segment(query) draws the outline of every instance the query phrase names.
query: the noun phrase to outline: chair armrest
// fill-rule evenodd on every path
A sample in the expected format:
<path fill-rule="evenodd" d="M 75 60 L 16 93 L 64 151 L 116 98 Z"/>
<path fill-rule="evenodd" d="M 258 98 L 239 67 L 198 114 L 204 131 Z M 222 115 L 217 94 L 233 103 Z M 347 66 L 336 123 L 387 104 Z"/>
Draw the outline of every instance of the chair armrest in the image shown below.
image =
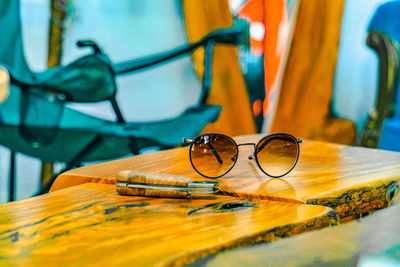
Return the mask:
<path fill-rule="evenodd" d="M 204 57 L 204 68 L 202 88 L 200 99 L 198 104 L 202 105 L 206 103 L 207 98 L 211 88 L 212 80 L 212 58 L 215 44 L 219 43 L 220 44 L 237 45 L 241 34 L 243 33 L 243 29 L 238 27 L 230 27 L 232 28 L 227 28 L 216 30 L 208 34 L 198 41 L 194 43 L 189 44 L 178 47 L 172 50 L 153 55 L 119 63 L 113 65 L 114 72 L 117 74 L 127 74 L 131 72 L 143 71 L 150 67 L 160 64 L 164 64 L 171 60 L 176 59 L 185 54 L 190 53 L 202 46 L 205 46 Z"/>
<path fill-rule="evenodd" d="M 379 64 L 378 77 L 379 81 L 378 88 L 378 96 L 376 104 L 376 108 L 382 111 L 386 111 L 381 115 L 384 117 L 392 116 L 395 110 L 395 98 L 398 85 L 399 75 L 398 71 L 399 69 L 399 48 L 398 43 L 387 35 L 380 32 L 372 31 L 368 34 L 366 44 L 375 51 L 379 59 Z"/>
<path fill-rule="evenodd" d="M 23 90 L 33 88 L 56 95 L 59 100 L 71 102 L 96 102 L 108 100 L 115 95 L 116 88 L 115 83 L 115 75 L 107 58 L 102 55 L 87 55 L 79 58 L 66 66 L 59 66 L 52 68 L 40 73 L 36 73 L 35 79 L 26 78 L 19 75 L 10 68 L 8 68 L 11 83 L 19 87 Z"/>
<path fill-rule="evenodd" d="M 131 72 L 138 71 L 142 71 L 147 68 L 161 63 L 165 63 L 172 59 L 176 59 L 185 54 L 192 52 L 198 48 L 202 46 L 206 46 L 208 42 L 212 41 L 216 43 L 235 45 L 237 44 L 239 39 L 239 35 L 243 32 L 241 28 L 235 27 L 231 27 L 233 28 L 228 28 L 216 30 L 212 32 L 205 36 L 197 42 L 181 46 L 171 50 L 153 55 L 131 60 L 119 63 L 113 65 L 114 72 L 117 74 L 125 74 Z"/>
<path fill-rule="evenodd" d="M 360 143 L 362 146 L 373 147 L 377 147 L 380 138 L 383 122 L 385 118 L 393 116 L 396 106 L 396 95 L 399 79 L 399 51 L 397 43 L 384 33 L 375 31 L 370 31 L 366 40 L 367 45 L 376 52 L 379 60 L 378 71 L 378 83 L 376 103 L 371 111 L 361 134 Z"/>
<path fill-rule="evenodd" d="M 77 41 L 76 45 L 80 48 L 88 47 L 92 48 L 92 49 L 95 55 L 96 54 L 105 55 L 105 54 L 98 44 L 95 41 L 91 40 L 81 40 Z"/>

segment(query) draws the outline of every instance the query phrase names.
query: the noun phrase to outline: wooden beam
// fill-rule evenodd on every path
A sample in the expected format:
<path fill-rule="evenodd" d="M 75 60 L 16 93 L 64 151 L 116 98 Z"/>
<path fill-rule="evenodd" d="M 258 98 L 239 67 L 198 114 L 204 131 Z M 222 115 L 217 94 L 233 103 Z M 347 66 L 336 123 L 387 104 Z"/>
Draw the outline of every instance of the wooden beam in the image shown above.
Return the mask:
<path fill-rule="evenodd" d="M 67 14 L 67 5 L 69 0 L 50 0 L 50 18 L 49 27 L 48 50 L 48 55 L 47 63 L 48 67 L 54 67 L 60 65 L 62 57 L 63 49 L 64 25 Z M 42 161 L 41 168 L 41 177 L 40 182 L 41 188 L 45 187 L 49 182 L 52 178 L 54 174 L 54 165 L 50 162 L 46 162 Z"/>
<path fill-rule="evenodd" d="M 332 1 L 320 0 L 300 0 L 299 8 L 290 51 L 283 77 L 279 98 L 273 123 L 270 132 L 287 132 L 299 137 L 348 144 L 354 144 L 356 133 L 356 128 L 353 122 L 336 117 L 331 110 L 332 92 L 340 35 L 340 28 L 345 0 Z"/>
<path fill-rule="evenodd" d="M 213 81 L 210 94 L 207 102 L 210 104 L 221 105 L 223 109 L 219 118 L 216 122 L 208 125 L 202 132 L 217 132 L 232 135 L 252 134 L 256 133 L 256 129 L 251 107 L 244 79 L 239 65 L 237 48 L 225 45 L 216 45 L 213 58 L 213 72 L 212 70 Z M 196 41 L 211 31 L 220 28 L 232 26 L 233 21 L 227 0 L 206 0 L 202 1 L 194 0 L 183 0 L 182 3 L 186 28 L 189 41 Z M 204 58 L 204 49 L 200 49 L 193 54 L 193 60 L 196 71 L 201 78 L 204 70 L 203 64 Z"/>

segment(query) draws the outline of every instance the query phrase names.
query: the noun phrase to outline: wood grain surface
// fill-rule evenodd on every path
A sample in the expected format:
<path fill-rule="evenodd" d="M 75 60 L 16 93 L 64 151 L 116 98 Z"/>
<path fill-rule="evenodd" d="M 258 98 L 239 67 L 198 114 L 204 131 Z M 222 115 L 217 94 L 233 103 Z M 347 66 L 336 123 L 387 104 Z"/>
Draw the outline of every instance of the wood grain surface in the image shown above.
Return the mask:
<path fill-rule="evenodd" d="M 137 184 L 145 184 L 154 185 L 167 186 L 176 187 L 174 186 L 186 187 L 194 180 L 186 176 L 178 175 L 156 174 L 152 174 L 145 172 L 141 172 L 129 170 L 123 170 L 117 173 L 116 180 L 121 182 Z"/>
<path fill-rule="evenodd" d="M 400 266 L 400 205 L 396 205 L 383 210 L 379 211 L 365 218 L 330 229 L 326 229 L 283 240 L 271 244 L 235 250 L 231 252 L 219 254 L 216 258 L 203 265 L 210 266 L 325 266 Z"/>
<path fill-rule="evenodd" d="M 297 165 L 292 172 L 280 179 L 269 178 L 259 170 L 255 162 L 248 159 L 252 152 L 251 146 L 240 146 L 238 161 L 234 168 L 225 176 L 219 179 L 219 189 L 227 194 L 234 196 L 304 203 L 328 206 L 334 209 L 341 217 L 345 217 L 357 215 L 387 206 L 386 194 L 389 186 L 400 179 L 400 153 L 367 148 L 346 146 L 317 141 L 305 140 L 300 146 L 300 157 Z M 116 175 L 119 171 L 129 169 L 157 173 L 184 175 L 192 178 L 196 181 L 207 180 L 195 172 L 191 166 L 188 156 L 188 147 L 180 148 L 126 158 L 76 169 L 61 174 L 56 180 L 51 189 L 53 191 L 74 185 L 85 183 L 107 183 L 114 184 Z M 234 138 L 238 143 L 257 142 L 263 135 L 254 135 Z"/>
<path fill-rule="evenodd" d="M 257 200 L 253 201 L 223 196 L 213 196 L 206 198 L 178 199 L 152 198 L 121 196 L 116 194 L 114 185 L 94 184 L 83 184 L 33 198 L 0 205 L 0 266 L 22 265 L 20 266 L 45 265 L 118 265 L 151 266 L 180 266 L 219 251 L 266 241 L 272 241 L 311 230 L 337 224 L 338 216 L 332 209 L 320 206 Z"/>
<path fill-rule="evenodd" d="M 118 193 L 122 195 L 155 197 L 174 198 L 184 198 L 193 194 L 200 194 L 205 195 L 214 194 L 216 190 L 215 187 L 218 182 L 208 183 L 193 183 L 193 179 L 186 176 L 166 174 L 158 174 L 128 170 L 125 170 L 118 173 L 116 179 L 116 189 Z M 201 188 L 197 187 L 201 184 Z"/>
<path fill-rule="evenodd" d="M 231 136 L 256 133 L 256 128 L 253 114 L 244 79 L 239 63 L 237 47 L 225 45 L 216 45 L 213 58 L 212 85 L 207 103 L 215 105 L 221 105 L 223 108 L 219 118 L 216 122 L 207 125 L 203 132 L 215 132 L 224 133 Z M 233 26 L 233 21 L 227 0 L 182 0 L 182 6 L 187 34 L 189 41 L 196 41 L 213 30 Z M 203 77 L 204 67 L 203 63 L 204 59 L 204 49 L 199 49 L 192 56 L 196 71 L 201 78 Z"/>
<path fill-rule="evenodd" d="M 323 0 L 300 0 L 298 13 L 289 55 L 283 75 L 279 98 L 270 132 L 288 132 L 305 138 L 347 144 L 354 144 L 356 133 L 356 128 L 353 122 L 335 117 L 331 109 L 332 93 L 339 43 L 344 0 L 329 1 Z"/>

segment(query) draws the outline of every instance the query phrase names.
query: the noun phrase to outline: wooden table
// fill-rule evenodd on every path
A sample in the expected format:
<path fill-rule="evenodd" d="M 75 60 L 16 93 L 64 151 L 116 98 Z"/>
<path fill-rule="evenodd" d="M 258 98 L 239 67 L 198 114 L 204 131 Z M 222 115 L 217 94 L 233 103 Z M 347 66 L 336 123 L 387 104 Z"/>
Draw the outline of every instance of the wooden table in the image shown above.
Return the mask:
<path fill-rule="evenodd" d="M 59 176 L 49 194 L 25 200 L 0 205 L 0 265 L 20 265 L 59 264 L 65 265 L 88 264 L 104 264 L 122 265 L 126 264 L 145 265 L 180 266 L 230 248 L 248 246 L 255 243 L 272 241 L 340 223 L 341 217 L 346 218 L 384 207 L 388 204 L 387 191 L 393 189 L 400 177 L 400 153 L 342 146 L 313 141 L 305 141 L 301 146 L 300 161 L 292 173 L 283 179 L 270 179 L 261 173 L 247 157 L 252 152 L 241 146 L 238 163 L 229 175 L 221 179 L 220 188 L 226 195 L 204 196 L 185 199 L 158 199 L 117 195 L 114 186 L 116 173 L 124 169 L 131 169 L 159 173 L 181 174 L 189 176 L 196 180 L 205 180 L 192 170 L 188 158 L 188 148 L 181 148 L 122 159 L 72 170 Z M 238 142 L 256 141 L 260 136 L 237 137 Z"/>
<path fill-rule="evenodd" d="M 337 227 L 307 233 L 291 238 L 284 239 L 270 244 L 266 244 L 255 247 L 242 248 L 234 251 L 220 254 L 215 258 L 210 260 L 205 266 L 400 266 L 400 205 L 398 204 L 385 209 L 378 211 L 372 215 L 366 217 L 361 220 L 357 220 Z"/>
<path fill-rule="evenodd" d="M 228 195 L 251 198 L 304 203 L 331 207 L 343 218 L 386 207 L 387 203 L 386 193 L 392 184 L 400 179 L 400 153 L 359 147 L 354 147 L 307 140 L 300 145 L 300 159 L 293 171 L 281 179 L 271 179 L 261 172 L 253 161 L 248 160 L 248 156 L 252 154 L 252 148 L 247 146 L 240 147 L 238 162 L 235 166 L 227 175 L 220 179 L 220 189 Z M 60 175 L 53 185 L 52 191 L 79 184 L 91 182 L 115 184 L 115 175 L 121 170 L 131 169 L 150 172 L 187 175 L 197 180 L 205 180 L 193 170 L 188 159 L 188 147 L 181 148 L 112 161 L 73 170 Z M 254 135 L 235 138 L 238 143 L 255 142 L 259 140 L 262 135 Z"/>
<path fill-rule="evenodd" d="M 101 184 L 85 184 L 64 189 L 42 196 L 6 204 L 0 206 L 0 265 L 12 265 L 17 263 L 23 265 L 74 265 L 101 264 L 146 266 L 163 265 L 182 265 L 224 249 L 244 246 L 263 241 L 270 241 L 339 223 L 336 215 L 330 208 L 293 203 L 276 203 L 269 201 L 257 201 L 245 200 L 224 196 L 215 196 L 199 199 L 157 199 L 138 197 L 120 196 L 116 194 L 114 186 Z"/>

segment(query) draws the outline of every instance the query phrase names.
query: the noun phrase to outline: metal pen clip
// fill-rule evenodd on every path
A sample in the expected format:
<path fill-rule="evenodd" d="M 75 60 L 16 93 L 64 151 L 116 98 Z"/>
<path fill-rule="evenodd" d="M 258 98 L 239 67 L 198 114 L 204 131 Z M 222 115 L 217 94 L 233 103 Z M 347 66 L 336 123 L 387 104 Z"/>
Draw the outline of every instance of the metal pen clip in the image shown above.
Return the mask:
<path fill-rule="evenodd" d="M 192 182 L 187 185 L 189 186 L 162 186 L 147 184 L 130 183 L 122 182 L 118 182 L 116 183 L 117 187 L 125 187 L 135 189 L 145 189 L 152 190 L 169 191 L 186 192 L 188 196 L 189 195 L 196 194 L 215 194 L 218 190 L 216 186 L 218 182 Z"/>
<path fill-rule="evenodd" d="M 116 188 L 118 193 L 124 195 L 146 196 L 157 197 L 164 197 L 181 198 L 195 194 L 215 194 L 218 190 L 217 186 L 218 182 L 216 181 L 195 181 L 188 177 L 179 175 L 157 174 L 140 172 L 127 170 L 128 171 L 121 171 L 117 176 Z"/>

